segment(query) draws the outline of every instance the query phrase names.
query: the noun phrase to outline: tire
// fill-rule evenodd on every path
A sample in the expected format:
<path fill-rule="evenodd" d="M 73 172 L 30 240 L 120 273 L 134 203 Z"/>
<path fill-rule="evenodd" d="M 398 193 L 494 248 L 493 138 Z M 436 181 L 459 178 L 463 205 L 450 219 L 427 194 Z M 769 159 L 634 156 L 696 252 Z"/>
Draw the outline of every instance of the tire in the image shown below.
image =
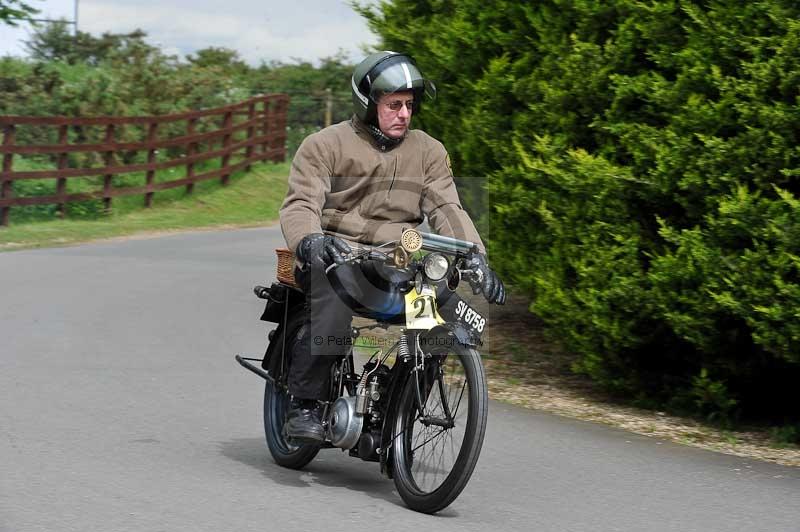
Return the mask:
<path fill-rule="evenodd" d="M 283 427 L 290 401 L 288 391 L 284 388 L 276 385 L 273 381 L 267 380 L 265 388 L 263 416 L 266 442 L 274 461 L 280 466 L 292 469 L 301 469 L 313 460 L 321 448 L 316 445 L 294 445 L 287 442 L 283 434 Z M 290 322 L 289 331 L 297 331 L 300 327 L 292 327 Z M 275 341 L 282 342 L 281 338 L 276 336 Z M 289 344 L 287 340 L 287 350 Z"/>
<path fill-rule="evenodd" d="M 321 448 L 315 445 L 304 445 L 296 446 L 288 443 L 283 435 L 283 426 L 289 403 L 288 394 L 278 388 L 271 382 L 267 380 L 265 389 L 264 406 L 264 425 L 267 444 L 274 461 L 280 466 L 292 469 L 301 469 L 313 460 Z"/>
<path fill-rule="evenodd" d="M 409 376 L 401 396 L 394 424 L 394 437 L 392 447 L 395 486 L 404 501 L 411 509 L 425 513 L 434 513 L 450 505 L 463 490 L 471 476 L 480 454 L 485 434 L 488 414 L 488 393 L 484 370 L 478 351 L 457 344 L 451 349 L 441 363 L 444 369 L 441 388 L 429 369 L 427 373 L 428 382 L 433 383 L 426 398 L 425 408 L 430 416 L 446 418 L 443 405 L 445 401 L 453 414 L 454 426 L 449 428 L 433 425 L 426 426 L 419 420 L 420 416 L 417 406 L 417 376 L 413 373 Z"/>

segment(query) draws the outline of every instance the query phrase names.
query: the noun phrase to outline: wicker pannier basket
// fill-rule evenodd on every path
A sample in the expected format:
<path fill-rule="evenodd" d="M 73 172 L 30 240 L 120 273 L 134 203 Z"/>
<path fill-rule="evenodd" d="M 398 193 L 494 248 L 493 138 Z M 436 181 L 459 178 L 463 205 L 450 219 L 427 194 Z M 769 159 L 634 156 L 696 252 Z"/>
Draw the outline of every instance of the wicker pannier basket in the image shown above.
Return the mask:
<path fill-rule="evenodd" d="M 277 277 L 278 281 L 295 287 L 299 287 L 294 278 L 295 254 L 287 248 L 276 248 L 277 260 Z"/>

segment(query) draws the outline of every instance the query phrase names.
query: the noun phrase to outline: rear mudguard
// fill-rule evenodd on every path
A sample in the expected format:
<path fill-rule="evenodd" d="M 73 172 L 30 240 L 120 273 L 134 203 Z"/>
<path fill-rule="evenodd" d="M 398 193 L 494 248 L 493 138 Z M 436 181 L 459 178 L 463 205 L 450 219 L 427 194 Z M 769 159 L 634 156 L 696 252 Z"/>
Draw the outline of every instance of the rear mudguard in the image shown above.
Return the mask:
<path fill-rule="evenodd" d="M 274 322 L 279 325 L 269 333 L 269 342 L 262 363 L 262 368 L 274 376 L 278 377 L 281 370 L 281 360 L 286 359 L 283 355 L 284 346 L 291 336 L 292 331 L 301 325 L 303 320 L 305 298 L 302 292 L 282 284 L 274 283 L 269 290 L 269 297 L 261 320 Z"/>

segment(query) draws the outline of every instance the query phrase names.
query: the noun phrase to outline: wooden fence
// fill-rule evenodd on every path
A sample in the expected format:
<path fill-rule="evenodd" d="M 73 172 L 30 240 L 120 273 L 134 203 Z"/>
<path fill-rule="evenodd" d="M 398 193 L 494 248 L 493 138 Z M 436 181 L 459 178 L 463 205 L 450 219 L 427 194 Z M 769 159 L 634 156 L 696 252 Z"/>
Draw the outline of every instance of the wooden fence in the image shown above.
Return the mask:
<path fill-rule="evenodd" d="M 216 178 L 226 185 L 231 174 L 239 169 L 248 169 L 252 163 L 264 160 L 281 161 L 285 159 L 286 119 L 289 100 L 288 95 L 275 94 L 258 96 L 236 104 L 207 110 L 168 115 L 140 117 L 105 117 L 87 118 L 0 116 L 2 167 L 0 174 L 0 225 L 8 225 L 11 207 L 54 204 L 57 215 L 64 216 L 66 203 L 102 199 L 104 209 L 111 210 L 113 197 L 144 194 L 144 205 L 150 207 L 154 192 L 184 186 L 189 194 L 196 182 Z M 15 194 L 14 181 L 55 179 L 55 189 L 40 195 Z M 93 178 L 96 190 L 69 192 L 67 180 Z M 36 170 L 13 171 L 15 157 L 35 162 Z M 155 172 L 185 167 L 182 178 L 165 179 Z M 198 173 L 201 163 L 217 161 L 220 167 Z M 127 176 L 121 187 L 114 183 L 115 176 Z M 131 176 L 139 176 L 140 183 L 131 186 Z"/>

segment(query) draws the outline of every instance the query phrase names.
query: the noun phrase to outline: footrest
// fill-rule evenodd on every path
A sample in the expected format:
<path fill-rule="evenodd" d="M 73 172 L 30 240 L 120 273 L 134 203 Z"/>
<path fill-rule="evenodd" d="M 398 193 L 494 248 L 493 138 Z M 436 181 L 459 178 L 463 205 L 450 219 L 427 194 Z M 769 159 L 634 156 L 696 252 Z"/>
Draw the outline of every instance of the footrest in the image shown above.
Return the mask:
<path fill-rule="evenodd" d="M 240 355 L 236 355 L 235 358 L 237 362 L 245 368 L 267 380 L 274 383 L 274 379 L 268 372 L 250 362 L 263 362 L 263 359 L 247 358 Z"/>

